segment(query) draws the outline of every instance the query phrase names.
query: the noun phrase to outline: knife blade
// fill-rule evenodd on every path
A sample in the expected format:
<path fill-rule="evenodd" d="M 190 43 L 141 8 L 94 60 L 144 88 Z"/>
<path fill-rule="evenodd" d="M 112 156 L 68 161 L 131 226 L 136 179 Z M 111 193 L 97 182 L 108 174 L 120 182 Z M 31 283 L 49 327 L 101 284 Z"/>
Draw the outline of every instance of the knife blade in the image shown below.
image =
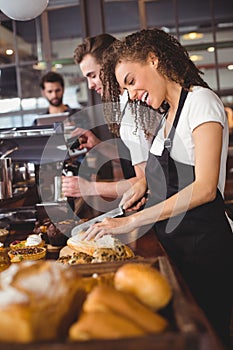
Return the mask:
<path fill-rule="evenodd" d="M 81 231 L 85 231 L 92 225 L 98 222 L 104 221 L 102 220 L 105 218 L 113 218 L 124 214 L 124 211 L 122 206 L 119 207 L 114 209 L 110 211 L 100 215 L 83 223 L 78 225 L 73 228 L 71 232 L 71 236 L 75 236 L 77 234 Z"/>

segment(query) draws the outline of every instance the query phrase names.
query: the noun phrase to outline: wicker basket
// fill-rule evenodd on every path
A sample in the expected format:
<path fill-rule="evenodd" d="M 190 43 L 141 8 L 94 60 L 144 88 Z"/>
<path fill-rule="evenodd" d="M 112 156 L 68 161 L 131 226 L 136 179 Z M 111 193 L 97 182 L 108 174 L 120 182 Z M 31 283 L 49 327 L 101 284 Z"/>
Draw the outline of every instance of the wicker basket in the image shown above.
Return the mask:
<path fill-rule="evenodd" d="M 26 247 L 24 248 L 14 249 L 9 251 L 8 254 L 11 260 L 11 262 L 18 262 L 28 260 L 37 260 L 45 258 L 46 254 L 46 248 L 44 247 Z"/>

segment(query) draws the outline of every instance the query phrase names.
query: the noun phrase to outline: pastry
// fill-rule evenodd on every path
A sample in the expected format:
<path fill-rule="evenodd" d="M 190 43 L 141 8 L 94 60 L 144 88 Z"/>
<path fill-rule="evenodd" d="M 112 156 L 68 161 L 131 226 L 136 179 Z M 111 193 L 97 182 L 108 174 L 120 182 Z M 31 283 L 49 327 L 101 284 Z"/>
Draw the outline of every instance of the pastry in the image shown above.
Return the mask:
<path fill-rule="evenodd" d="M 8 252 L 8 254 L 11 260 L 11 262 L 20 262 L 24 260 L 37 260 L 45 258 L 46 254 L 46 248 L 42 247 L 25 247 L 23 248 L 13 249 Z"/>
<path fill-rule="evenodd" d="M 41 239 L 41 234 L 32 234 L 28 236 L 26 240 L 21 241 L 17 240 L 12 242 L 10 245 L 10 249 L 17 249 L 27 247 L 42 247 L 45 245 L 45 241 Z"/>

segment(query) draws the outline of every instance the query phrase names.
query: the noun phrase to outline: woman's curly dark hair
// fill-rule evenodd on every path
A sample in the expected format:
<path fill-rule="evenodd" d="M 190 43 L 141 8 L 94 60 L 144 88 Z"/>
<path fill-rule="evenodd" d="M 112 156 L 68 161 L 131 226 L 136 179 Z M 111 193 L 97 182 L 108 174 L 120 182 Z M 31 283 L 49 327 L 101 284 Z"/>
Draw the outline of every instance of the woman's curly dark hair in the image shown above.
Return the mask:
<path fill-rule="evenodd" d="M 124 60 L 138 62 L 146 62 L 149 53 L 154 53 L 158 60 L 158 71 L 170 80 L 179 84 L 185 89 L 189 89 L 192 85 L 197 85 L 209 88 L 208 84 L 201 77 L 202 72 L 198 69 L 190 59 L 188 53 L 175 37 L 157 28 L 142 30 L 127 36 L 122 40 L 115 41 L 104 53 L 102 65 L 101 76 L 103 84 L 103 95 L 105 118 L 110 123 L 120 123 L 122 119 L 119 104 L 120 87 L 116 79 L 115 72 L 116 65 Z M 144 130 L 150 131 L 150 124 L 152 123 L 153 113 L 147 108 L 142 108 L 142 104 L 136 101 L 130 101 L 137 115 L 138 122 L 143 126 Z M 166 100 L 157 112 L 162 112 L 167 109 Z M 114 115 L 114 121 L 112 119 Z"/>

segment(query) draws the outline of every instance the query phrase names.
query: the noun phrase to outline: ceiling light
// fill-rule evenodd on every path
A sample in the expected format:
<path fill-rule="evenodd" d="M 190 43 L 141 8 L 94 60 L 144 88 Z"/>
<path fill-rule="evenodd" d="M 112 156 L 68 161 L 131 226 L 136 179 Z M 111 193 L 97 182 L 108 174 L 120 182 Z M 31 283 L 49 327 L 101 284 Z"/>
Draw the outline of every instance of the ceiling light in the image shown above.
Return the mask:
<path fill-rule="evenodd" d="M 208 47 L 207 50 L 209 52 L 214 52 L 215 50 L 216 49 L 212 46 L 210 47 Z"/>
<path fill-rule="evenodd" d="M 38 70 L 45 70 L 47 66 L 46 63 L 47 62 L 40 61 L 42 62 L 38 62 L 38 63 L 33 65 L 33 69 Z"/>
<path fill-rule="evenodd" d="M 229 64 L 227 67 L 228 70 L 233 70 L 233 64 Z"/>
<path fill-rule="evenodd" d="M 7 54 L 5 55 L 9 55 L 9 56 L 13 54 L 15 52 L 11 49 L 6 49 L 5 53 Z"/>
<path fill-rule="evenodd" d="M 203 56 L 199 55 L 191 55 L 190 58 L 193 62 L 200 61 L 204 60 L 203 59 Z"/>
<path fill-rule="evenodd" d="M 181 37 L 185 40 L 194 40 L 203 38 L 204 34 L 203 36 L 203 33 L 191 32 L 186 34 L 185 34 Z"/>
<path fill-rule="evenodd" d="M 57 63 L 57 65 L 56 63 L 54 67 L 57 69 L 59 69 L 63 68 L 63 65 L 59 63 Z"/>

